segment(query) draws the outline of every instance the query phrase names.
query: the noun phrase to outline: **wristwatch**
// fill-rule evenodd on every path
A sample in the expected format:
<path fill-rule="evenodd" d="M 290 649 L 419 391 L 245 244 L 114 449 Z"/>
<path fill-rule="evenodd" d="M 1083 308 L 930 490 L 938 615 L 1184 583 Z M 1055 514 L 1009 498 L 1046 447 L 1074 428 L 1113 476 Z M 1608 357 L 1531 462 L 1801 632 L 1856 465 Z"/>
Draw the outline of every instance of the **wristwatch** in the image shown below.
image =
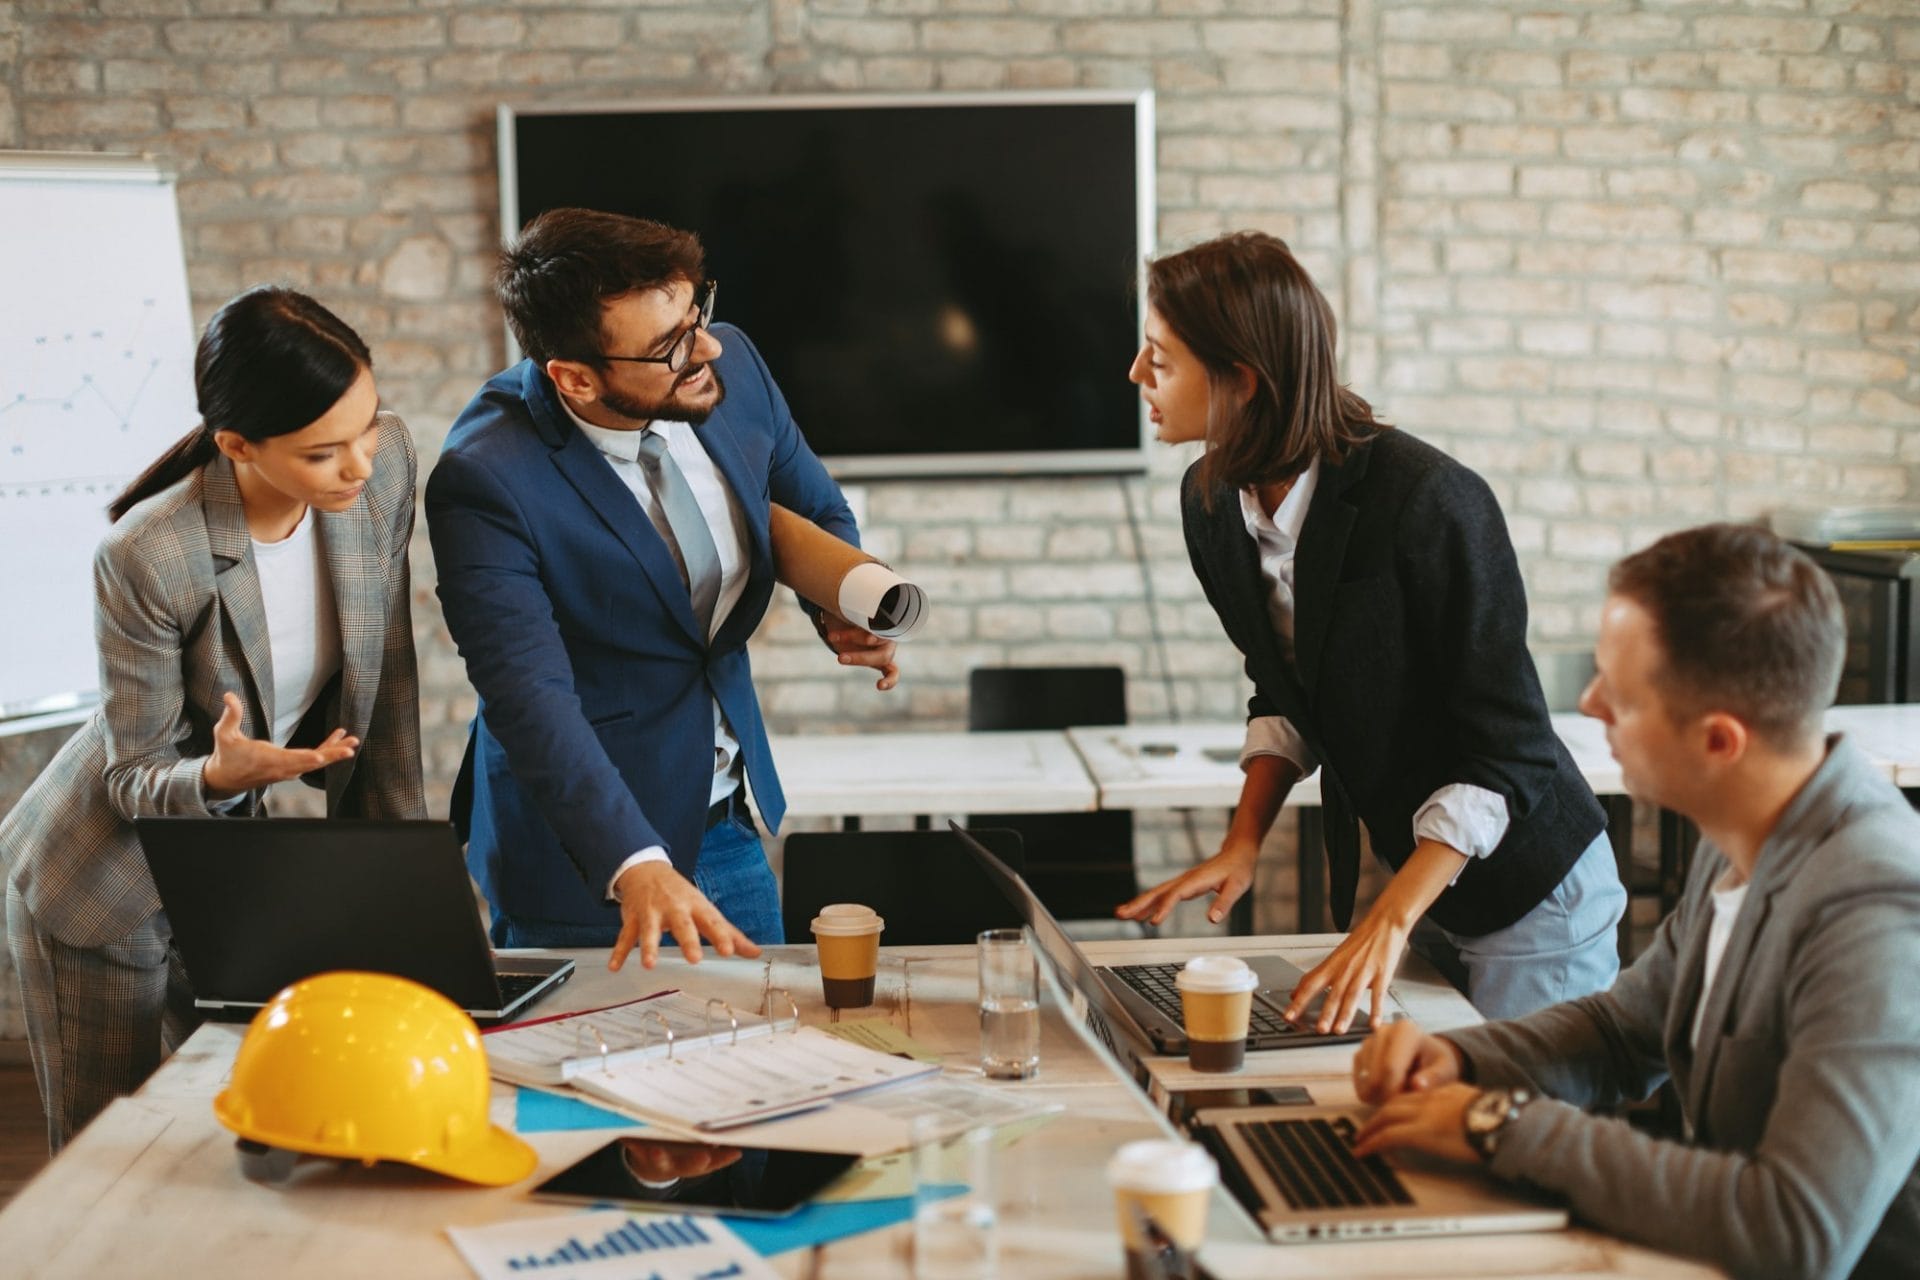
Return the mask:
<path fill-rule="evenodd" d="M 1494 1157 L 1501 1135 L 1533 1099 L 1533 1095 L 1526 1089 L 1487 1089 L 1480 1092 L 1469 1104 L 1464 1115 L 1465 1138 L 1470 1147 L 1485 1161 L 1491 1162 Z"/>

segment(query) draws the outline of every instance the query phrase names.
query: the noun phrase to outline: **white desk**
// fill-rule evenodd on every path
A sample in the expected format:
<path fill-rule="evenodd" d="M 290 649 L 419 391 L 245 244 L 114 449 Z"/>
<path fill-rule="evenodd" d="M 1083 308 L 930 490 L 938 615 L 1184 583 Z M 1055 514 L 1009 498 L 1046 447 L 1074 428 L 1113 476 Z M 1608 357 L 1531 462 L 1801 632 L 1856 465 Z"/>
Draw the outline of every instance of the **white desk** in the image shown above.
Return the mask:
<path fill-rule="evenodd" d="M 1238 765 L 1238 751 L 1245 738 L 1244 722 L 1164 725 L 1137 725 L 1069 728 L 1066 732 L 1098 787 L 1101 808 L 1229 808 L 1237 804 L 1244 777 Z M 1551 715 L 1551 725 L 1596 795 L 1623 794 L 1621 772 L 1606 744 L 1603 725 L 1576 712 Z M 1321 802 L 1318 773 L 1294 786 L 1286 806 L 1316 806 Z M 1915 732 L 1920 735 L 1920 717 L 1916 717 Z"/>
<path fill-rule="evenodd" d="M 770 742 L 792 817 L 837 817 L 875 814 L 1090 812 L 1098 807 L 1098 790 L 1063 731 L 907 733 L 773 736 Z"/>
<path fill-rule="evenodd" d="M 1830 708 L 1824 719 L 1829 732 L 1842 732 L 1876 764 L 1886 768 L 1896 784 L 1904 788 L 1920 787 L 1920 703 L 1870 706 L 1848 706 Z"/>
<path fill-rule="evenodd" d="M 1238 765 L 1238 751 L 1246 736 L 1243 722 L 1070 728 L 1066 733 L 1098 786 L 1101 808 L 1231 808 L 1238 803 L 1244 777 Z M 1583 776 L 1606 808 L 1623 879 L 1630 876 L 1631 809 L 1626 799 L 1620 766 L 1612 758 L 1601 723 L 1577 713 L 1552 714 L 1551 724 Z M 1323 837 L 1318 812 L 1321 796 L 1318 772 L 1297 784 L 1288 794 L 1285 807 L 1298 810 L 1300 835 L 1297 868 L 1298 926 L 1302 931 L 1321 927 L 1326 897 L 1324 861 L 1318 856 Z M 1251 898 L 1237 905 L 1236 932 L 1251 932 Z M 1621 932 L 1624 949 L 1630 922 L 1623 918 Z"/>
<path fill-rule="evenodd" d="M 285 1187 L 258 1187 L 241 1177 L 229 1133 L 214 1121 L 209 1103 L 227 1075 L 241 1033 L 232 1026 L 205 1026 L 133 1097 L 116 1101 L 0 1214 L 0 1254 L 8 1273 L 44 1279 L 191 1275 L 200 1280 L 271 1275 L 277 1280 L 343 1276 L 464 1277 L 468 1274 L 442 1228 L 573 1211 L 526 1199 L 525 1188 L 607 1140 L 608 1130 L 529 1135 L 542 1160 L 534 1178 L 516 1188 L 477 1188 L 404 1167 L 303 1162 Z M 1120 1143 L 1166 1132 L 1140 1092 L 1116 1079 L 1050 1005 L 1043 1021 L 1042 1072 L 1035 1082 L 1005 1085 L 1066 1109 L 999 1157 L 1003 1276 L 1008 1280 L 1089 1280 L 1121 1273 L 1111 1202 L 1099 1170 Z M 1516 1237 L 1271 1247 L 1223 1193 L 1217 1193 L 1203 1258 L 1225 1280 L 1302 1276 L 1707 1276 L 1715 1273 L 1582 1230 Z M 977 1048 L 972 948 L 888 949 L 911 958 L 911 1005 L 879 1010 L 899 1023 L 911 1012 L 911 1034 L 952 1061 L 969 1061 Z M 763 983 L 763 962 L 709 961 L 695 970 L 669 959 L 651 976 L 606 973 L 600 952 L 580 952 L 581 972 L 544 1010 L 589 1007 L 668 984 L 751 1004 Z M 782 1274 L 834 1280 L 896 1280 L 907 1273 L 907 1229 L 898 1227 L 827 1246 L 814 1273 L 804 1250 L 774 1259 Z M 1347 1101 L 1347 1046 L 1254 1055 L 1238 1082 L 1304 1084 L 1322 1101 Z M 1334 940 L 1322 938 L 1198 940 L 1100 944 L 1090 950 L 1105 958 L 1180 959 L 1200 949 L 1275 950 L 1310 965 Z M 1394 986 L 1397 1001 L 1427 1025 L 1445 1027 L 1475 1018 L 1463 999 L 1439 982 L 1411 976 Z M 825 1021 L 817 990 L 795 985 L 806 1022 Z M 811 948 L 786 947 L 774 953 L 781 966 L 808 964 Z M 511 1124 L 510 1091 L 496 1085 L 493 1118 Z"/>

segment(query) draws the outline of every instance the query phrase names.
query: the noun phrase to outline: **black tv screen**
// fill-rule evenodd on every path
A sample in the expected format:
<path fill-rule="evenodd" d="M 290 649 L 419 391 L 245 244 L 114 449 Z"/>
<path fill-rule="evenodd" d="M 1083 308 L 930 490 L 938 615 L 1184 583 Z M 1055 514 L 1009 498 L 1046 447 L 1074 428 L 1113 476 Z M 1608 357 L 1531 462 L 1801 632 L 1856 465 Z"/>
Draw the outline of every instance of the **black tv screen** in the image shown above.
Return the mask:
<path fill-rule="evenodd" d="M 1077 93 L 1019 97 L 771 98 L 652 103 L 614 108 L 500 110 L 503 226 L 514 230 L 549 208 L 577 206 L 646 217 L 698 232 L 719 287 L 716 319 L 738 324 L 760 349 L 813 448 L 841 476 L 1135 470 L 1144 468 L 1142 411 L 1125 373 L 1139 341 L 1141 262 L 1150 250 L 1152 95 Z"/>

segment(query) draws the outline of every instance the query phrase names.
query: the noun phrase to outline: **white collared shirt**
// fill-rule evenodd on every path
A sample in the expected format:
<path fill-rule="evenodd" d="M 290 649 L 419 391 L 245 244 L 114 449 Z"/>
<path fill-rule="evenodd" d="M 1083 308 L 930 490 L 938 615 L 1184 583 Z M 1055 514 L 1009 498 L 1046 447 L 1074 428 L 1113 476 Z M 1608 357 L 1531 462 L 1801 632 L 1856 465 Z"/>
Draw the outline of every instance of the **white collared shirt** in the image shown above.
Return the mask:
<path fill-rule="evenodd" d="M 1267 612 L 1288 663 L 1294 660 L 1294 571 L 1299 539 L 1319 480 L 1320 462 L 1316 457 L 1269 517 L 1253 488 L 1239 490 L 1243 522 L 1256 547 L 1261 576 L 1267 590 Z M 1489 790 L 1461 782 L 1441 787 L 1420 806 L 1413 818 L 1414 838 L 1438 841 L 1471 858 L 1485 857 L 1497 847 L 1511 822 L 1504 798 Z M 1321 764 L 1296 727 L 1285 716 L 1259 716 L 1249 721 L 1241 757 L 1242 770 L 1253 757 L 1276 755 L 1297 764 L 1304 779 Z"/>
<path fill-rule="evenodd" d="M 343 650 L 337 609 L 320 539 L 316 535 L 317 518 L 309 507 L 288 537 L 271 544 L 252 539 L 252 551 L 267 628 L 273 673 L 274 722 L 270 731 L 271 742 L 283 746 L 343 663 Z"/>
<path fill-rule="evenodd" d="M 600 451 L 661 536 L 685 579 L 686 573 L 682 555 L 668 525 L 664 507 L 638 458 L 642 434 L 654 431 L 666 439 L 670 456 L 683 474 L 711 532 L 720 563 L 721 584 L 707 638 L 710 643 L 743 594 L 746 583 L 748 535 L 744 513 L 691 424 L 656 420 L 642 431 L 616 430 L 597 426 L 581 419 L 562 398 L 560 404 L 578 430 Z M 713 703 L 714 761 L 709 803 L 717 803 L 731 795 L 741 783 L 734 769 L 741 746 L 716 699 Z M 629 867 L 645 862 L 670 860 L 665 848 L 657 845 L 635 852 L 615 871 L 614 880 Z M 614 898 L 611 882 L 606 896 Z"/>

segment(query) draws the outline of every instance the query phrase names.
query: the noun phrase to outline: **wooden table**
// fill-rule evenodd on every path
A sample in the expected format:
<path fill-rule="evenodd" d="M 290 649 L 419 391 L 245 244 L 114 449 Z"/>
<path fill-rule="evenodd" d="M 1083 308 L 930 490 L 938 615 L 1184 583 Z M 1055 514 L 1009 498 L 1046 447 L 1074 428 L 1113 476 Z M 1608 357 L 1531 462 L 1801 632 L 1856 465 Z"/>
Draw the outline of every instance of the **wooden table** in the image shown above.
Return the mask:
<path fill-rule="evenodd" d="M 49 1280 L 183 1275 L 202 1280 L 269 1275 L 278 1280 L 343 1276 L 464 1277 L 468 1275 L 443 1228 L 573 1211 L 526 1199 L 525 1187 L 481 1189 L 408 1168 L 308 1161 L 279 1189 L 254 1185 L 241 1177 L 230 1136 L 213 1118 L 209 1100 L 222 1087 L 240 1038 L 238 1027 L 204 1025 L 137 1095 L 115 1102 L 0 1214 L 0 1251 L 7 1273 Z M 1066 1109 L 999 1156 L 1002 1274 L 1007 1280 L 1088 1280 L 1119 1275 L 1121 1260 L 1102 1166 L 1120 1143 L 1171 1132 L 1139 1090 L 1119 1079 L 1051 1001 L 1043 1018 L 1042 1071 L 1034 1081 L 999 1086 Z M 1204 1260 L 1225 1280 L 1302 1276 L 1708 1276 L 1713 1272 L 1582 1230 L 1523 1236 L 1275 1247 L 1265 1244 L 1238 1206 L 1221 1191 L 1213 1203 Z M 910 971 L 910 998 L 878 1011 L 953 1063 L 967 1064 L 978 1047 L 972 948 L 888 949 Z M 654 973 L 607 974 L 599 952 L 579 952 L 580 974 L 541 1010 L 590 1007 L 668 984 L 747 1003 L 756 998 L 768 972 L 762 961 L 663 962 Z M 901 1226 L 827 1246 L 814 1272 L 804 1251 L 774 1258 L 782 1274 L 838 1280 L 893 1280 L 906 1274 L 908 1229 Z M 1254 1054 L 1239 1082 L 1304 1084 L 1320 1102 L 1350 1101 L 1346 1077 L 1349 1046 Z M 1179 959 L 1200 950 L 1276 951 L 1309 966 L 1335 939 L 1217 939 L 1095 944 L 1088 950 L 1105 959 Z M 1450 987 L 1410 970 L 1393 991 L 1400 1006 L 1434 1028 L 1472 1021 L 1476 1015 Z M 528 1135 L 542 1158 L 535 1179 L 549 1175 L 608 1139 L 607 1129 Z M 798 984 L 803 1020 L 825 1021 L 817 990 Z M 770 952 L 776 966 L 808 966 L 811 948 L 785 947 Z M 497 1123 L 512 1123 L 513 1094 L 496 1085 L 492 1112 Z"/>

